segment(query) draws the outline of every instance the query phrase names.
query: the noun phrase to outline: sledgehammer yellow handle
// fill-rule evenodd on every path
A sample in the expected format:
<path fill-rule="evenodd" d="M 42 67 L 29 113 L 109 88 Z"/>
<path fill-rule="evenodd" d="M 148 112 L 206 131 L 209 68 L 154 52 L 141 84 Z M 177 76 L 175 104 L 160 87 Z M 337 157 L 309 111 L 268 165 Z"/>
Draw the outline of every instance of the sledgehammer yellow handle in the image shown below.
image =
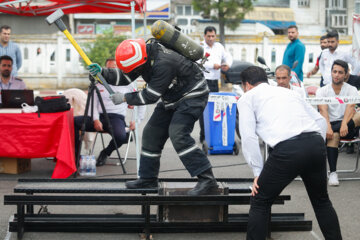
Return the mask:
<path fill-rule="evenodd" d="M 62 31 L 83 59 L 87 65 L 93 64 L 92 63 L 85 53 L 69 32 L 67 29 L 66 25 L 64 23 L 61 18 L 64 14 L 62 10 L 60 9 L 59 9 L 53 13 L 46 18 L 47 23 L 50 25 L 53 23 L 58 27 L 60 31 Z M 114 94 L 114 92 L 110 87 L 106 81 L 101 74 L 102 73 L 98 73 L 95 77 L 95 79 L 104 85 L 104 86 L 110 94 Z"/>
<path fill-rule="evenodd" d="M 83 59 L 87 65 L 93 64 L 92 63 L 90 59 L 89 59 L 85 53 L 78 44 L 66 28 L 63 32 L 68 39 L 78 52 Z"/>

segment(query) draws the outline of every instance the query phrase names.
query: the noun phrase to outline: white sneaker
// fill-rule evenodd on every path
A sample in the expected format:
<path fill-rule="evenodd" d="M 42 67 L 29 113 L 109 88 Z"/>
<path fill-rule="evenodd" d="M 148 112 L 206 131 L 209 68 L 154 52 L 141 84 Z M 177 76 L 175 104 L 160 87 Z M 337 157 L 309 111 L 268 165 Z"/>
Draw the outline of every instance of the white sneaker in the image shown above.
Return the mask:
<path fill-rule="evenodd" d="M 338 177 L 336 172 L 331 172 L 329 176 L 328 185 L 331 186 L 339 186 L 339 182 Z"/>

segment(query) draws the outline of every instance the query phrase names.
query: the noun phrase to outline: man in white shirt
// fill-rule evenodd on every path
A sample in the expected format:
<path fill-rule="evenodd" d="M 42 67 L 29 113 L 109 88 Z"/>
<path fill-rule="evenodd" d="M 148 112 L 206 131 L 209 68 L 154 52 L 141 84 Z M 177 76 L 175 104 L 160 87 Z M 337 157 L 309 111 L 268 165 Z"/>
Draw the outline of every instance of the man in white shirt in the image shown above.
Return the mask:
<path fill-rule="evenodd" d="M 300 175 L 304 183 L 316 215 L 321 231 L 326 239 L 341 239 L 341 233 L 337 216 L 327 193 L 326 174 L 326 155 L 324 139 L 326 132 L 326 121 L 319 113 L 302 98 L 288 89 L 269 85 L 265 71 L 261 67 L 252 66 L 243 71 L 240 76 L 245 94 L 239 99 L 238 106 L 241 138 L 243 155 L 253 171 L 255 177 L 252 188 L 252 196 L 248 222 L 247 239 L 265 240 L 271 206 L 276 198 L 288 184 L 292 182 L 294 178 Z M 265 164 L 261 154 L 258 138 L 259 137 L 272 148 Z"/>
<path fill-rule="evenodd" d="M 277 86 L 286 88 L 292 90 L 293 90 L 299 94 L 302 98 L 305 98 L 306 96 L 304 89 L 301 88 L 297 86 L 290 84 L 291 76 L 291 68 L 286 65 L 279 65 L 275 70 L 275 77 L 277 82 Z"/>
<path fill-rule="evenodd" d="M 343 52 L 338 49 L 339 41 L 339 36 L 337 32 L 330 32 L 327 34 L 328 48 L 324 50 L 323 50 L 319 64 L 319 66 L 323 79 L 323 84 L 326 85 L 331 84 L 332 82 L 331 70 L 333 63 L 336 59 L 339 59 L 351 64 L 352 68 L 352 73 L 353 75 L 357 75 L 359 73 L 360 69 L 360 65 L 357 61 L 352 55 L 351 51 L 347 52 Z"/>
<path fill-rule="evenodd" d="M 219 92 L 219 82 L 221 71 L 227 71 L 231 67 L 233 60 L 231 55 L 227 52 L 222 44 L 216 41 L 216 29 L 212 26 L 207 26 L 204 31 L 204 40 L 202 44 L 204 48 L 204 52 L 210 54 L 207 61 L 203 64 L 206 71 L 203 72 L 209 88 L 211 92 Z M 199 119 L 200 127 L 200 142 L 203 142 L 205 138 L 204 131 L 204 124 L 203 115 L 201 115 Z"/>
<path fill-rule="evenodd" d="M 334 186 L 339 186 L 338 176 L 337 178 L 336 168 L 338 156 L 338 147 L 340 138 L 353 138 L 356 134 L 355 127 L 360 126 L 360 114 L 355 112 L 355 104 L 331 104 L 327 105 L 319 105 L 318 107 L 321 115 L 323 115 L 327 122 L 328 127 L 326 135 L 327 141 L 327 154 L 330 171 L 329 180 L 329 185 Z M 348 69 L 348 64 L 341 60 L 335 60 L 331 70 L 332 80 L 332 84 L 327 85 L 317 90 L 316 95 L 317 98 L 327 97 L 348 96 L 358 96 L 357 89 L 345 82 L 344 82 L 347 77 Z"/>

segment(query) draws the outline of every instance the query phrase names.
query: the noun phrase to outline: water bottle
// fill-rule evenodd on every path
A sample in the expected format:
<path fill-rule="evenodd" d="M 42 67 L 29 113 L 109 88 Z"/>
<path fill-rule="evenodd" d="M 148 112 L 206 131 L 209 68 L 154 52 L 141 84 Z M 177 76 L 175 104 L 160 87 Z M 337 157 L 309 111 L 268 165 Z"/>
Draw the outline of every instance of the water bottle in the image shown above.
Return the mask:
<path fill-rule="evenodd" d="M 81 155 L 80 158 L 80 170 L 79 172 L 80 176 L 85 176 L 86 170 L 86 159 L 84 155 Z"/>
<path fill-rule="evenodd" d="M 96 176 L 96 162 L 95 155 L 91 155 L 91 176 Z"/>
<path fill-rule="evenodd" d="M 86 158 L 86 176 L 90 176 L 91 174 L 91 156 L 87 155 Z"/>

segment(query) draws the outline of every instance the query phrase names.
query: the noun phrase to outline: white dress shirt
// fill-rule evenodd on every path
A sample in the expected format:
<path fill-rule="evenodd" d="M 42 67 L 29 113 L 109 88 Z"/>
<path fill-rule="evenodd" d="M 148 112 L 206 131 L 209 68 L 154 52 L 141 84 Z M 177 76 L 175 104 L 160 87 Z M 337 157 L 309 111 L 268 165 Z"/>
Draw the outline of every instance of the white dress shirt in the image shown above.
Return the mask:
<path fill-rule="evenodd" d="M 329 85 L 332 81 L 331 72 L 331 68 L 335 60 L 339 59 L 351 64 L 352 66 L 352 73 L 353 75 L 357 75 L 359 73 L 360 69 L 360 65 L 357 61 L 356 58 L 353 57 L 351 52 L 344 52 L 340 51 L 338 48 L 332 53 L 327 49 L 323 50 L 321 56 L 319 64 L 319 68 L 323 77 L 324 81 L 323 80 L 324 85 Z"/>
<path fill-rule="evenodd" d="M 116 105 L 115 105 L 110 98 L 110 95 L 103 85 L 98 83 L 97 86 L 100 92 L 105 108 L 107 113 L 111 113 L 120 114 L 126 117 L 126 115 L 128 106 L 127 102 Z M 96 106 L 94 109 L 93 116 L 93 120 L 98 120 L 100 115 L 98 114 L 103 113 L 100 102 L 99 101 L 96 93 L 94 91 L 94 105 Z M 130 84 L 126 86 L 118 86 L 110 85 L 114 92 L 119 92 L 124 93 L 133 92 L 134 90 L 132 84 Z M 138 111 L 138 123 L 144 118 L 146 109 L 146 106 L 139 106 L 137 107 Z M 90 109 L 88 115 L 90 116 L 91 112 Z"/>
<path fill-rule="evenodd" d="M 356 88 L 346 83 L 344 83 L 339 94 L 337 95 L 336 95 L 332 86 L 332 84 L 330 84 L 318 89 L 316 92 L 316 97 L 318 98 L 327 97 L 348 96 L 358 96 L 358 93 Z M 329 104 L 328 107 L 328 112 L 329 120 L 330 122 L 337 121 L 341 121 L 344 117 L 345 110 L 347 105 L 345 104 Z"/>
<path fill-rule="evenodd" d="M 243 154 L 246 160 L 251 167 L 255 176 L 259 176 L 262 170 L 264 161 L 262 157 L 258 140 L 258 136 L 272 148 L 281 142 L 305 132 L 319 132 L 325 140 L 327 126 L 326 121 L 321 115 L 298 94 L 294 94 L 292 90 L 281 87 L 270 86 L 269 84 L 262 83 L 245 93 L 239 100 L 237 105 L 239 113 L 239 126 L 241 137 Z"/>
<path fill-rule="evenodd" d="M 220 73 L 221 69 L 214 69 L 214 64 L 227 64 L 230 68 L 233 62 L 232 56 L 227 52 L 221 43 L 217 42 L 214 43 L 212 47 L 208 46 L 204 40 L 202 44 L 204 48 L 204 52 L 210 54 L 207 61 L 204 64 L 204 68 L 209 72 L 204 72 L 205 79 L 216 80 L 220 79 Z"/>

